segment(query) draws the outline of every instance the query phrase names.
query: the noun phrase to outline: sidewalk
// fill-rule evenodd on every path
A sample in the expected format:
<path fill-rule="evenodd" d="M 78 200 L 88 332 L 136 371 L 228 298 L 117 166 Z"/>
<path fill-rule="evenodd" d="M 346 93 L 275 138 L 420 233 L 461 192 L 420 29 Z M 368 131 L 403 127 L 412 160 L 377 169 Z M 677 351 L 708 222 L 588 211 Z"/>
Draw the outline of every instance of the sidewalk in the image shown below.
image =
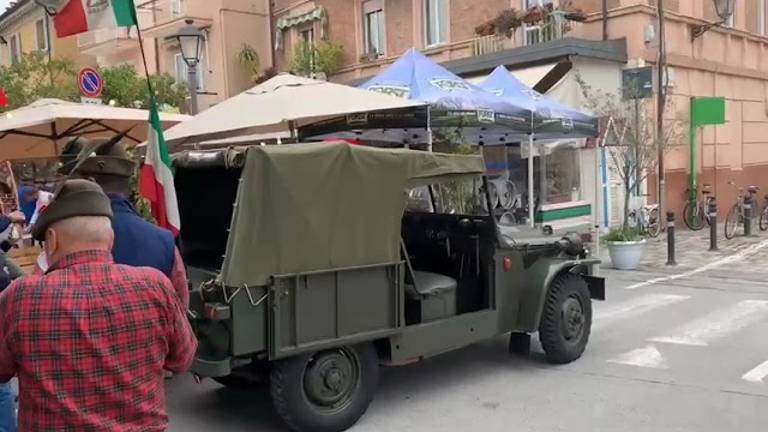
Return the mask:
<path fill-rule="evenodd" d="M 662 233 L 658 238 L 648 239 L 640 267 L 634 271 L 661 274 L 676 274 L 696 269 L 708 265 L 718 266 L 719 273 L 726 275 L 729 273 L 741 279 L 752 276 L 756 278 L 765 280 L 765 276 L 768 270 L 765 265 L 768 260 L 768 232 L 762 232 L 754 226 L 753 235 L 748 237 L 739 234 L 731 240 L 724 239 L 722 224 L 718 228 L 718 250 L 713 252 L 709 251 L 709 228 L 697 232 L 681 229 L 676 232 L 676 241 L 675 248 L 677 265 L 671 266 L 666 265 L 667 259 L 667 238 L 666 233 Z M 603 262 L 601 269 L 608 270 L 613 270 L 608 251 L 607 245 L 600 245 L 600 255 Z M 714 264 L 724 261 L 722 265 Z"/>

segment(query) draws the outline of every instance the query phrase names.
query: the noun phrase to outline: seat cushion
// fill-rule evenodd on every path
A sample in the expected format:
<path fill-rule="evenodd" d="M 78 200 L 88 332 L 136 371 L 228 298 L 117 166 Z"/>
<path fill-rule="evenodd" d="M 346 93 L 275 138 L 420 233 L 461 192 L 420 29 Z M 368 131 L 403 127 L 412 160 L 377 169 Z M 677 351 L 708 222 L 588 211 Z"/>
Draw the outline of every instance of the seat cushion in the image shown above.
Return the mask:
<path fill-rule="evenodd" d="M 419 294 L 425 296 L 437 296 L 447 292 L 455 291 L 457 287 L 457 281 L 450 277 L 436 273 L 421 271 L 415 271 L 413 272 L 415 287 Z"/>

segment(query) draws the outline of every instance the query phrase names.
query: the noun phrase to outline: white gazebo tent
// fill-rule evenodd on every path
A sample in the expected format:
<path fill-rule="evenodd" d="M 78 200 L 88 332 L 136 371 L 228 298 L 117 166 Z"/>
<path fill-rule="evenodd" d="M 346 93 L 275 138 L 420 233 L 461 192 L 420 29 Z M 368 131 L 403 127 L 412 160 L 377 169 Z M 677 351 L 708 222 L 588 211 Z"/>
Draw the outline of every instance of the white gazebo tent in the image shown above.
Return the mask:
<path fill-rule="evenodd" d="M 77 136 L 110 136 L 130 128 L 126 138 L 136 143 L 146 141 L 149 118 L 149 111 L 139 109 L 114 107 L 107 105 L 85 104 L 54 99 L 41 99 L 29 105 L 0 115 L 0 160 L 14 160 L 55 157 L 59 155 L 66 141 Z M 160 113 L 160 120 L 165 128 L 186 120 L 189 116 L 178 114 Z"/>

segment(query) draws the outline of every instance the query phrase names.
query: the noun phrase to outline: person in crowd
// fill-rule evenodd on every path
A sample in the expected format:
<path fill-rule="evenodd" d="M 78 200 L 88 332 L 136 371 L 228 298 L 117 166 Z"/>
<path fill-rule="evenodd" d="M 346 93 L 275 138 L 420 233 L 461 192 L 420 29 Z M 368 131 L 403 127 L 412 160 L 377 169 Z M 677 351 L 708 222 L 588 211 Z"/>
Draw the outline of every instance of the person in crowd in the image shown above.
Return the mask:
<path fill-rule="evenodd" d="M 35 211 L 39 191 L 36 186 L 29 184 L 21 184 L 18 190 L 18 194 L 20 210 L 24 215 L 27 222 L 31 220 Z"/>
<path fill-rule="evenodd" d="M 186 308 L 189 303 L 189 289 L 185 266 L 171 232 L 147 221 L 138 214 L 129 200 L 131 196 L 130 179 L 135 170 L 135 165 L 128 155 L 124 147 L 119 141 L 122 134 L 112 139 L 90 140 L 83 138 L 78 138 L 66 144 L 62 158 L 63 165 L 60 173 L 93 180 L 101 186 L 110 198 L 113 212 L 113 226 L 115 233 L 115 243 L 112 253 L 117 263 L 135 266 L 148 266 L 159 270 L 170 279 L 183 304 Z M 85 149 L 93 149 L 90 156 L 82 161 L 75 158 Z"/>
<path fill-rule="evenodd" d="M 155 269 L 114 264 L 110 252 L 115 240 L 111 222 L 113 215 L 110 200 L 97 184 L 81 178 L 65 181 L 33 228 L 32 237 L 43 241 L 49 267 L 44 275 L 28 276 L 13 282 L 0 296 L 0 382 L 6 382 L 14 375 L 18 376 L 20 390 L 19 429 L 25 431 L 164 431 L 169 426 L 165 406 L 163 369 L 181 373 L 189 369 L 197 344 L 184 309 L 167 277 Z"/>
<path fill-rule="evenodd" d="M 5 254 L 11 245 L 10 240 L 13 227 L 14 221 L 11 217 L 4 215 L 0 215 L 0 292 L 4 291 L 12 281 L 22 275 L 22 271 L 11 259 L 6 257 Z M 16 432 L 15 394 L 10 383 L 2 383 L 0 386 L 0 432 Z M 21 223 L 25 219 L 22 214 Z M 15 219 L 18 220 L 18 214 Z"/>

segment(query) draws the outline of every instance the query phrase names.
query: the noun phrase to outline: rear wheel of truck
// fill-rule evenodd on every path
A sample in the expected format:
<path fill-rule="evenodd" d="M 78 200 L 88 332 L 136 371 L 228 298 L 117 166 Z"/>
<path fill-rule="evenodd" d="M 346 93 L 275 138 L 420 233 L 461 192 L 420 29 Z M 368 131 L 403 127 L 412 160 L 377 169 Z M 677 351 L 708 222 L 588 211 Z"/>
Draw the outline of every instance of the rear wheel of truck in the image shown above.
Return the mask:
<path fill-rule="evenodd" d="M 270 391 L 275 409 L 279 415 L 292 430 L 299 432 L 334 432 L 343 431 L 353 426 L 365 412 L 373 398 L 379 376 L 379 358 L 372 343 L 365 343 L 353 346 L 348 346 L 322 351 L 308 355 L 302 355 L 274 362 L 270 376 Z"/>
<path fill-rule="evenodd" d="M 539 330 L 539 337 L 549 362 L 557 364 L 569 363 L 579 358 L 585 350 L 590 335 L 592 314 L 590 292 L 584 279 L 579 275 L 567 273 L 556 277 L 550 286 L 545 303 Z"/>

